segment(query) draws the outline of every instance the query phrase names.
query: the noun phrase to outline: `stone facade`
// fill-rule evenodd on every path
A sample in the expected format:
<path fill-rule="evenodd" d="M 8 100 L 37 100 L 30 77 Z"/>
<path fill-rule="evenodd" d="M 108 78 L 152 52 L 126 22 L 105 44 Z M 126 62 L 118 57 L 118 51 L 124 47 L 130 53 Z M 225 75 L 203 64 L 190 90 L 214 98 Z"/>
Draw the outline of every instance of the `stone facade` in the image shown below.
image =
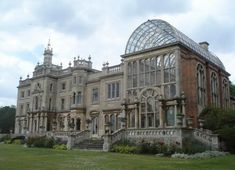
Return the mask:
<path fill-rule="evenodd" d="M 144 130 L 155 129 L 154 134 L 158 134 L 157 129 L 192 128 L 198 128 L 198 117 L 203 108 L 210 105 L 226 108 L 230 107 L 229 82 L 228 76 L 229 76 L 220 60 L 208 50 L 208 43 L 197 44 L 182 33 L 166 22 L 161 20 L 148 20 L 135 30 L 128 41 L 125 54 L 121 56 L 122 60 L 121 64 L 112 66 L 105 62 L 101 71 L 92 68 L 92 64 L 90 56 L 87 60 L 78 57 L 64 69 L 60 66 L 52 64 L 53 51 L 49 43 L 44 52 L 44 63 L 36 65 L 32 78 L 27 77 L 25 80 L 20 79 L 18 88 L 17 109 L 15 128 L 15 134 L 39 134 L 49 132 L 76 132 L 89 131 L 91 136 L 98 138 L 106 134 L 111 134 L 123 128 L 134 130 L 142 129 L 141 134 Z M 125 132 L 134 139 L 132 131 Z"/>

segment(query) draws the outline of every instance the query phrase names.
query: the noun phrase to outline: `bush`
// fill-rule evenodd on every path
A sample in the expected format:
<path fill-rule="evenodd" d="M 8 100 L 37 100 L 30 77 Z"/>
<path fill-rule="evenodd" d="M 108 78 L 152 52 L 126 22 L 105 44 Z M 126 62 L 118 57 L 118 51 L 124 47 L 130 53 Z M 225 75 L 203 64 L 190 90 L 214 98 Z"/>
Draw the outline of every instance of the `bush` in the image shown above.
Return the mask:
<path fill-rule="evenodd" d="M 55 140 L 52 138 L 48 138 L 44 136 L 42 137 L 30 137 L 28 138 L 26 143 L 28 147 L 38 147 L 49 148 L 53 148 L 54 144 L 55 144 Z"/>
<path fill-rule="evenodd" d="M 13 140 L 12 143 L 12 144 L 16 144 L 19 145 L 23 144 L 23 141 L 20 139 L 15 139 L 17 140 Z"/>
<path fill-rule="evenodd" d="M 65 144 L 57 144 L 53 146 L 53 149 L 58 150 L 67 150 L 67 148 Z"/>
<path fill-rule="evenodd" d="M 114 152 L 123 153 L 128 154 L 137 153 L 138 147 L 136 146 L 132 146 L 119 144 L 115 144 L 114 146 L 113 144 L 111 151 Z"/>
<path fill-rule="evenodd" d="M 233 153 L 235 153 L 235 128 L 225 128 L 221 129 L 217 131 L 223 142 L 224 140 L 225 144 L 225 148 L 222 149 L 226 149 L 224 150 L 229 151 Z"/>
<path fill-rule="evenodd" d="M 3 136 L 1 139 L 0 137 L 0 142 L 4 142 L 4 144 L 6 140 L 10 140 L 10 138 L 11 140 L 10 135 L 7 135 Z"/>

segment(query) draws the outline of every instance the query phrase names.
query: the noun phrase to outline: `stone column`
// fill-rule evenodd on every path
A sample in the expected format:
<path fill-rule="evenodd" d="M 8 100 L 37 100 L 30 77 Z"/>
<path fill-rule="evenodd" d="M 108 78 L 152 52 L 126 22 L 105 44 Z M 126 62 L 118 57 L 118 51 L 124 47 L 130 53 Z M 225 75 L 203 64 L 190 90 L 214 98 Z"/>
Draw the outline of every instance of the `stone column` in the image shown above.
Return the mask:
<path fill-rule="evenodd" d="M 138 111 L 138 105 L 136 103 L 135 110 L 135 128 L 139 128 L 139 127 L 138 121 L 139 123 L 138 119 L 139 121 L 138 116 L 139 118 Z"/>
<path fill-rule="evenodd" d="M 164 118 L 162 106 L 162 101 L 160 101 L 159 104 L 159 117 L 160 121 L 159 119 L 160 123 L 159 121 L 159 127 L 162 128 L 164 123 Z"/>
<path fill-rule="evenodd" d="M 182 125 L 184 127 L 188 126 L 186 124 L 186 119 L 185 106 L 185 101 L 183 98 L 182 103 L 182 112 L 183 116 Z"/>
<path fill-rule="evenodd" d="M 39 132 L 39 113 L 37 113 L 36 120 L 37 120 L 36 125 L 36 132 Z"/>
<path fill-rule="evenodd" d="M 180 96 L 180 68 L 181 70 L 180 63 L 180 51 L 181 50 L 177 49 L 174 54 L 175 54 L 175 70 L 176 68 L 175 72 L 176 76 L 175 74 L 176 78 L 176 96 Z"/>
<path fill-rule="evenodd" d="M 29 114 L 29 132 L 32 132 L 32 114 Z"/>
<path fill-rule="evenodd" d="M 174 115 L 175 121 L 174 126 L 177 127 L 177 105 L 175 103 L 174 108 Z"/>
<path fill-rule="evenodd" d="M 44 130 L 46 133 L 47 129 L 47 113 L 44 113 Z"/>
<path fill-rule="evenodd" d="M 68 117 L 66 116 L 64 120 L 64 130 L 66 131 L 70 130 L 68 128 Z"/>
<path fill-rule="evenodd" d="M 129 128 L 130 126 L 130 115 L 127 111 L 126 113 L 127 118 L 126 123 L 126 127 Z"/>
<path fill-rule="evenodd" d="M 75 117 L 74 120 L 74 125 L 75 123 L 74 130 L 77 130 L 77 117 Z"/>

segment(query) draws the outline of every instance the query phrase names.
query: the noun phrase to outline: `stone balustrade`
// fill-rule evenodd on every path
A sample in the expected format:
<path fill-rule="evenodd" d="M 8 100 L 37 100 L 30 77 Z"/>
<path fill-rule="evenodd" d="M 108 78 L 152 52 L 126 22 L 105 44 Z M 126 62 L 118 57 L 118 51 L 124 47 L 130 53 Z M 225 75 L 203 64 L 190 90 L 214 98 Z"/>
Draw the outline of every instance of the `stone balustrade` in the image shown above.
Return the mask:
<path fill-rule="evenodd" d="M 217 134 L 212 134 L 212 133 L 205 130 L 195 129 L 193 133 L 194 137 L 194 138 L 207 145 L 211 147 L 213 148 L 211 149 L 219 149 L 219 139 Z"/>
<path fill-rule="evenodd" d="M 155 137 L 176 137 L 180 134 L 179 129 L 171 128 L 169 129 L 127 129 L 126 134 L 127 138 L 138 138 Z"/>
<path fill-rule="evenodd" d="M 114 73 L 122 71 L 121 70 L 121 65 L 117 65 L 109 67 L 107 69 L 108 74 L 109 73 Z"/>

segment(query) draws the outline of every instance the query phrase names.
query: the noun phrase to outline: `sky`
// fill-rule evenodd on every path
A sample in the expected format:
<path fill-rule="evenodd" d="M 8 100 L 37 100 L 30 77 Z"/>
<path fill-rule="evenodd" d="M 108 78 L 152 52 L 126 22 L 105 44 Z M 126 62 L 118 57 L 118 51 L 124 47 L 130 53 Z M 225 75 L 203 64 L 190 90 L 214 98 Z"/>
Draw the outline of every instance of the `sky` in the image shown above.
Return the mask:
<path fill-rule="evenodd" d="M 120 63 L 121 59 L 120 55 L 124 54 L 126 44 L 133 31 L 141 24 L 149 19 L 161 19 L 166 21 L 188 36 L 196 42 L 208 41 L 210 45 L 209 50 L 216 54 L 224 64 L 227 71 L 231 74 L 230 80 L 235 83 L 235 11 L 235 1 L 231 0 L 144 0 L 41 0 L 37 1 L 33 0 L 0 0 L 0 106 L 12 105 L 16 105 L 17 89 L 20 77 L 26 80 L 28 73 L 31 78 L 35 66 L 43 61 L 43 52 L 49 40 L 53 49 L 53 63 L 58 65 L 62 62 L 64 68 L 68 67 L 68 63 L 76 57 L 87 59 L 90 54 L 94 69 L 101 69 L 103 63 L 108 61 L 112 66 Z"/>

